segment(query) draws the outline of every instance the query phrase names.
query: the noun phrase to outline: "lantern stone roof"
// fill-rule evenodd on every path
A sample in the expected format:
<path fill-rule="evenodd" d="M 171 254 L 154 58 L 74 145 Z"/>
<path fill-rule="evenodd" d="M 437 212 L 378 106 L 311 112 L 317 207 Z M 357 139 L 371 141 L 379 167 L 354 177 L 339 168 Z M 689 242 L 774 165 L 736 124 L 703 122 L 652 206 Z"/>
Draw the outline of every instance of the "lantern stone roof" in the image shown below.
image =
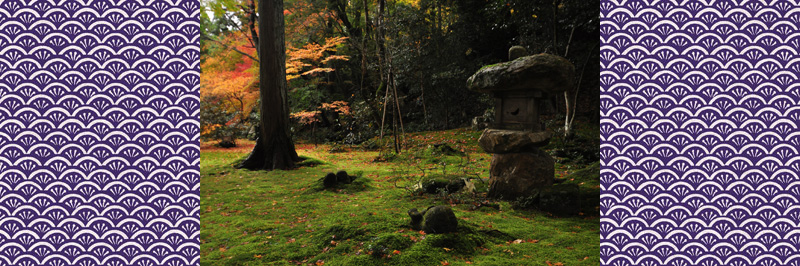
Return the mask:
<path fill-rule="evenodd" d="M 558 93 L 572 88 L 575 72 L 574 65 L 564 58 L 560 56 L 549 54 L 537 54 L 535 55 L 520 57 L 511 61 L 485 66 L 470 77 L 467 82 L 467 86 L 469 90 L 485 93 L 526 90 L 541 91 L 547 93 Z"/>

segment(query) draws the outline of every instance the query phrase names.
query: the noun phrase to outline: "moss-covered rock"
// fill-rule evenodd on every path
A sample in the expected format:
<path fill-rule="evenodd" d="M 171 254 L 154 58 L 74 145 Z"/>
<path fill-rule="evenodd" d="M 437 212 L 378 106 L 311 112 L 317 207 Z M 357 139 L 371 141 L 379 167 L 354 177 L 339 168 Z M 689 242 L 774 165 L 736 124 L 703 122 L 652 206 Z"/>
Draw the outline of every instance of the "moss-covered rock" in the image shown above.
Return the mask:
<path fill-rule="evenodd" d="M 415 208 L 409 210 L 408 213 L 411 219 L 411 228 L 415 230 L 421 230 L 422 228 L 423 214 L 425 213 L 421 213 Z"/>
<path fill-rule="evenodd" d="M 517 58 L 512 61 L 501 63 L 488 67 L 482 68 L 468 79 L 467 84 L 468 89 L 474 91 L 487 93 L 499 91 L 503 91 L 522 90 L 526 89 L 543 91 L 549 93 L 555 93 L 562 92 L 572 87 L 575 72 L 574 65 L 564 58 L 556 55 L 546 54 L 539 54 Z"/>
<path fill-rule="evenodd" d="M 342 170 L 336 173 L 336 178 L 338 183 L 347 184 L 351 183 L 352 181 L 351 177 L 350 177 L 346 171 Z"/>
<path fill-rule="evenodd" d="M 458 221 L 454 213 L 450 207 L 442 205 L 435 206 L 428 209 L 423 216 L 423 224 L 422 228 L 426 233 L 433 234 L 438 234 L 452 232 L 456 232 L 458 229 Z"/>
<path fill-rule="evenodd" d="M 336 175 L 332 173 L 328 173 L 323 179 L 323 186 L 326 188 L 331 188 L 336 186 L 338 181 Z"/>

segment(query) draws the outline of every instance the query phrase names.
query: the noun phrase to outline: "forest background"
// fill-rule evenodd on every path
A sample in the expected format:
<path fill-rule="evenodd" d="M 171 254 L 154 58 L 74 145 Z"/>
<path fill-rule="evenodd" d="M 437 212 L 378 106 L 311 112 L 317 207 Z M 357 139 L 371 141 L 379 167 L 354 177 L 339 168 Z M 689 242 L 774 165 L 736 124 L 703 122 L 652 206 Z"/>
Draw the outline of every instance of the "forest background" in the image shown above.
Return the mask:
<path fill-rule="evenodd" d="M 590 1 L 569 0 L 315 0 L 285 0 L 286 67 L 293 136 L 309 142 L 351 145 L 360 144 L 383 133 L 441 130 L 465 127 L 491 120 L 493 110 L 489 95 L 466 90 L 466 79 L 483 66 L 507 61 L 508 48 L 515 45 L 524 46 L 531 54 L 550 53 L 566 57 L 576 66 L 577 96 L 576 112 L 580 120 L 596 124 L 599 120 L 598 5 Z M 213 0 L 203 2 L 206 12 L 202 12 L 201 109 L 202 137 L 228 147 L 236 146 L 236 139 L 253 138 L 258 121 L 258 64 L 256 48 L 258 43 L 257 4 L 254 0 Z M 550 123 L 565 123 L 566 104 L 564 95 L 551 95 L 543 108 Z M 547 127 L 563 131 L 563 125 Z"/>

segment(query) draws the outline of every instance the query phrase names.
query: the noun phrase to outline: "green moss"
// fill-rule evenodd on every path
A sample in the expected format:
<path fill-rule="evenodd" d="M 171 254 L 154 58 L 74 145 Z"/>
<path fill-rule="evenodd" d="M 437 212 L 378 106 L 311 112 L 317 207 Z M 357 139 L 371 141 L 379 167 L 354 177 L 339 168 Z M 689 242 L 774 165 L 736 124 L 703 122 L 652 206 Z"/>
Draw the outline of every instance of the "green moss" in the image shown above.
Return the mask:
<path fill-rule="evenodd" d="M 314 167 L 316 166 L 325 164 L 325 162 L 317 159 L 304 156 L 300 156 L 300 157 L 302 160 L 301 162 L 297 164 L 297 167 Z"/>
<path fill-rule="evenodd" d="M 448 233 L 446 234 L 438 234 L 430 235 L 424 240 L 422 244 L 430 246 L 434 248 L 442 249 L 446 248 L 453 252 L 460 254 L 473 254 L 477 248 L 482 246 L 486 242 L 485 238 L 477 234 L 465 233 Z"/>
<path fill-rule="evenodd" d="M 479 71 L 487 68 L 503 65 L 509 63 L 507 62 L 503 62 L 494 64 L 486 65 L 480 68 Z"/>
<path fill-rule="evenodd" d="M 348 225 L 332 225 L 322 232 L 314 236 L 315 240 L 318 244 L 323 246 L 330 245 L 331 241 L 335 241 L 339 242 L 344 241 L 351 239 L 357 239 L 355 240 L 365 239 L 366 231 L 356 226 Z"/>
<path fill-rule="evenodd" d="M 427 177 L 446 178 L 457 174 L 459 156 L 438 156 L 439 162 L 447 162 L 448 168 L 443 173 L 441 164 L 427 163 L 432 157 L 424 152 L 431 144 L 446 143 L 457 150 L 464 150 L 477 167 L 474 171 L 486 180 L 491 156 L 478 147 L 477 140 L 481 133 L 467 129 L 413 133 L 406 136 L 408 147 L 397 156 L 419 155 L 411 165 L 402 161 L 372 162 L 378 151 L 357 151 L 330 153 L 326 145 L 312 146 L 298 145 L 298 154 L 324 163 L 284 171 L 250 171 L 231 168 L 233 162 L 247 155 L 248 149 L 210 150 L 201 151 L 201 196 L 200 200 L 201 234 L 200 264 L 205 265 L 307 265 L 322 259 L 325 265 L 435 265 L 447 260 L 452 265 L 465 265 L 467 260 L 476 265 L 546 265 L 545 261 L 560 262 L 566 265 L 596 265 L 599 259 L 599 221 L 595 214 L 587 212 L 584 216 L 556 217 L 534 210 L 514 210 L 505 202 L 491 202 L 500 205 L 499 209 L 484 207 L 472 210 L 472 204 L 456 203 L 451 204 L 459 220 L 459 233 L 436 235 L 424 235 L 410 228 L 408 209 L 439 205 L 450 205 L 454 196 L 442 197 L 438 195 L 412 196 L 407 191 L 396 188 L 390 180 L 398 175 L 397 169 L 406 169 L 408 174 L 419 174 L 418 167 L 437 168 L 427 171 Z M 344 170 L 359 176 L 352 184 L 327 190 L 315 188 L 326 173 Z M 565 175 L 556 177 L 569 183 L 586 182 L 581 187 L 581 193 L 599 193 L 599 189 L 589 185 L 590 174 L 571 181 L 565 180 L 569 174 L 586 167 L 563 161 L 556 171 Z M 376 257 L 368 254 L 370 243 L 385 245 L 389 254 L 398 249 L 399 253 Z M 515 239 L 540 240 L 536 243 L 510 244 Z M 485 190 L 486 183 L 473 179 L 476 186 Z M 597 206 L 596 198 L 594 203 L 585 205 L 594 210 Z M 390 143 L 387 138 L 380 143 Z"/>

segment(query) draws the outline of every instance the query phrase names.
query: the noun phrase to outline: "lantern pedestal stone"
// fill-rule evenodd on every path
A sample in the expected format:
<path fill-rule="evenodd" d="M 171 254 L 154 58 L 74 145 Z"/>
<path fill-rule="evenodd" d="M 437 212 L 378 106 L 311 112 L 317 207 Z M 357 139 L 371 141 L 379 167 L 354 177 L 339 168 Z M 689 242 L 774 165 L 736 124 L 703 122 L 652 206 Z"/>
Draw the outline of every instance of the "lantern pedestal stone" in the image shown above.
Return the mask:
<path fill-rule="evenodd" d="M 493 154 L 491 162 L 489 186 L 488 196 L 508 200 L 513 200 L 523 197 L 531 196 L 533 191 L 545 187 L 551 186 L 554 181 L 554 160 L 549 154 L 537 148 L 535 151 L 529 152 L 498 154 Z"/>
<path fill-rule="evenodd" d="M 486 151 L 493 154 L 490 168 L 489 197 L 512 200 L 536 195 L 536 192 L 552 185 L 554 181 L 554 161 L 551 156 L 539 148 L 547 144 L 552 136 L 551 132 L 545 131 L 539 120 L 538 103 L 540 98 L 561 93 L 572 87 L 572 82 L 574 75 L 574 66 L 563 57 L 547 54 L 539 54 L 530 56 L 523 56 L 507 62 L 484 67 L 469 78 L 467 85 L 470 90 L 491 94 L 495 99 L 495 108 L 496 116 L 495 123 L 485 130 L 479 140 L 480 147 Z M 519 55 L 519 51 L 510 51 L 515 53 Z"/>

